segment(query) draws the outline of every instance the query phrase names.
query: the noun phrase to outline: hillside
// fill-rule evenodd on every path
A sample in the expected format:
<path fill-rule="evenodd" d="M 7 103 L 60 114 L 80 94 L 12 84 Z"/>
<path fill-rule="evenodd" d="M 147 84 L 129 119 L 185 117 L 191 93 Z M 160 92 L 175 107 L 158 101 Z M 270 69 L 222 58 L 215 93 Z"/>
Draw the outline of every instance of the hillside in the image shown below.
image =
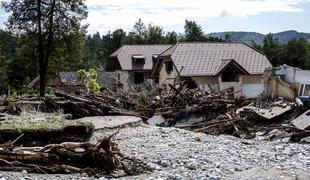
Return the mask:
<path fill-rule="evenodd" d="M 208 36 L 222 38 L 224 38 L 226 34 L 230 35 L 230 38 L 232 42 L 243 42 L 248 44 L 252 44 L 253 41 L 258 44 L 262 44 L 265 35 L 260 33 L 254 32 L 239 32 L 227 31 L 229 32 L 225 32 L 211 33 L 206 35 Z M 292 30 L 288 31 L 285 31 L 273 34 L 275 38 L 278 38 L 278 41 L 283 44 L 288 42 L 290 40 L 297 38 L 303 38 L 310 42 L 310 33 L 303 33 Z"/>

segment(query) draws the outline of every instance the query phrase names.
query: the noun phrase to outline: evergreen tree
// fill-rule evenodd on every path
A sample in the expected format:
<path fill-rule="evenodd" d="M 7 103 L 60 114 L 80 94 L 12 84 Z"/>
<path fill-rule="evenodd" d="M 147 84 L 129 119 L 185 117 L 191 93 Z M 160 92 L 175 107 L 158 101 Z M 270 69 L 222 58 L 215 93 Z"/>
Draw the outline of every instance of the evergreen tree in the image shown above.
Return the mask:
<path fill-rule="evenodd" d="M 39 64 L 40 84 L 40 96 L 44 96 L 45 92 L 46 76 L 50 57 L 54 49 L 53 43 L 55 37 L 62 37 L 67 36 L 71 33 L 80 31 L 86 28 L 81 26 L 80 22 L 87 17 L 86 5 L 84 4 L 85 0 L 73 0 L 69 1 L 65 0 L 37 0 L 33 1 L 23 0 L 2 1 L 2 6 L 5 10 L 5 11 L 10 13 L 7 25 L 9 29 L 14 30 L 20 33 L 29 32 L 36 34 L 37 46 L 37 52 Z"/>
<path fill-rule="evenodd" d="M 196 21 L 185 20 L 185 27 L 184 25 L 185 33 L 185 41 L 193 42 L 194 41 L 205 41 L 206 39 L 203 32 L 202 27 L 195 22 Z"/>

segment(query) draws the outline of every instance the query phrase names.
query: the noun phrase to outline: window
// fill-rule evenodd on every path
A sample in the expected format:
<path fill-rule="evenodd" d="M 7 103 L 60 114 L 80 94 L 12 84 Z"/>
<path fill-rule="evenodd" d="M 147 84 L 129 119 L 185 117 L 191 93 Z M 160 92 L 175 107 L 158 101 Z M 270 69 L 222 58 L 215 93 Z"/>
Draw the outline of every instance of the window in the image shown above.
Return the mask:
<path fill-rule="evenodd" d="M 310 96 L 310 84 L 302 84 L 300 85 L 299 94 L 297 95 L 302 96 Z"/>
<path fill-rule="evenodd" d="M 173 70 L 173 62 L 171 61 L 166 61 L 165 64 L 165 68 L 168 74 Z"/>
<path fill-rule="evenodd" d="M 133 55 L 132 58 L 132 62 L 136 65 L 141 65 L 145 64 L 145 57 L 141 55 Z"/>
<path fill-rule="evenodd" d="M 142 84 L 144 81 L 144 73 L 140 72 L 135 72 L 134 75 L 134 84 Z"/>
<path fill-rule="evenodd" d="M 222 82 L 239 82 L 239 76 L 240 76 L 238 72 L 230 67 L 229 67 L 223 71 L 222 74 Z"/>

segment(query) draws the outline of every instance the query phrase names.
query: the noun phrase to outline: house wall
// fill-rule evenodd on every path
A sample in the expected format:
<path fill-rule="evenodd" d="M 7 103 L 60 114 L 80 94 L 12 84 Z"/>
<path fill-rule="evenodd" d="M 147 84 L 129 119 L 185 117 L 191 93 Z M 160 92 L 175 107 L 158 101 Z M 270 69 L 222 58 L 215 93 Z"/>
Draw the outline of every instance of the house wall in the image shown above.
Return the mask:
<path fill-rule="evenodd" d="M 263 75 L 245 75 L 247 76 L 243 76 L 242 79 L 243 82 L 241 92 L 242 90 L 242 96 L 245 97 L 250 98 L 254 98 L 263 93 L 264 89 L 264 84 Z"/>
<path fill-rule="evenodd" d="M 216 92 L 229 88 L 233 87 L 234 89 L 234 97 L 237 98 L 241 97 L 241 96 L 249 98 L 253 98 L 256 97 L 263 92 L 264 88 L 263 81 L 263 77 L 262 75 L 258 75 L 256 76 L 240 76 L 239 81 L 240 82 L 222 82 L 222 80 L 221 76 L 215 77 L 209 76 L 211 77 L 192 77 L 192 78 L 195 82 L 199 88 L 205 91 L 210 91 L 211 87 L 212 91 Z"/>
<path fill-rule="evenodd" d="M 145 82 L 146 82 L 151 79 L 151 72 L 149 71 L 116 71 L 119 75 L 120 73 L 119 77 L 117 74 L 116 76 L 119 81 L 120 84 L 122 84 L 122 89 L 125 91 L 129 91 L 135 88 L 140 85 L 138 85 L 134 84 L 134 73 L 137 72 L 143 72 Z"/>
<path fill-rule="evenodd" d="M 173 84 L 176 78 L 178 73 L 177 72 L 174 66 L 173 69 L 170 73 L 167 73 L 166 68 L 165 70 L 165 66 L 164 63 L 160 69 L 159 78 L 159 83 L 160 85 L 165 87 L 169 89 L 168 86 L 168 84 Z"/>
<path fill-rule="evenodd" d="M 218 77 L 192 77 L 192 78 L 195 82 L 198 87 L 202 90 L 207 91 L 207 92 L 210 91 L 218 92 L 219 90 L 219 88 Z"/>
<path fill-rule="evenodd" d="M 283 80 L 287 83 L 297 83 L 295 82 L 302 83 L 310 83 L 310 71 L 308 70 L 300 70 L 293 67 L 285 66 L 287 67 L 283 67 L 279 70 L 276 70 L 275 75 L 279 75 L 285 78 Z"/>

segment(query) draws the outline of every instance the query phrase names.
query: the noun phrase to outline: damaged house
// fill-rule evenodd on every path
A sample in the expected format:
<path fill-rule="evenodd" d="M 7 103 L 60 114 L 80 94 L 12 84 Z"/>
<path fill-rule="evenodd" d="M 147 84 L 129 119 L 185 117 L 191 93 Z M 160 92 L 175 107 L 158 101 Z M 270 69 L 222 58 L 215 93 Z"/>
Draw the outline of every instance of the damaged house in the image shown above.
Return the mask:
<path fill-rule="evenodd" d="M 260 52 L 245 44 L 235 43 L 178 43 L 159 55 L 158 60 L 153 69 L 152 74 L 158 80 L 160 85 L 167 86 L 169 84 L 173 84 L 176 78 L 189 79 L 195 82 L 196 86 L 205 91 L 213 91 L 215 92 L 230 89 L 235 98 L 242 97 L 255 97 L 263 92 L 264 88 L 264 80 L 263 76 L 265 68 L 272 67 L 266 56 Z"/>
<path fill-rule="evenodd" d="M 123 86 L 123 90 L 134 88 L 146 82 L 151 79 L 151 72 L 154 64 L 159 54 L 160 54 L 172 45 L 124 45 L 108 57 L 105 66 L 105 71 L 117 71 L 118 75 L 117 74 L 117 79 Z"/>
<path fill-rule="evenodd" d="M 285 65 L 279 66 L 281 67 L 268 68 L 265 73 L 265 81 L 266 95 L 270 97 L 283 97 L 289 99 L 293 99 L 297 96 L 301 98 L 301 99 L 306 98 L 308 99 L 310 95 L 310 71 L 308 70 L 304 70 L 294 67 L 289 66 L 284 64 Z"/>

